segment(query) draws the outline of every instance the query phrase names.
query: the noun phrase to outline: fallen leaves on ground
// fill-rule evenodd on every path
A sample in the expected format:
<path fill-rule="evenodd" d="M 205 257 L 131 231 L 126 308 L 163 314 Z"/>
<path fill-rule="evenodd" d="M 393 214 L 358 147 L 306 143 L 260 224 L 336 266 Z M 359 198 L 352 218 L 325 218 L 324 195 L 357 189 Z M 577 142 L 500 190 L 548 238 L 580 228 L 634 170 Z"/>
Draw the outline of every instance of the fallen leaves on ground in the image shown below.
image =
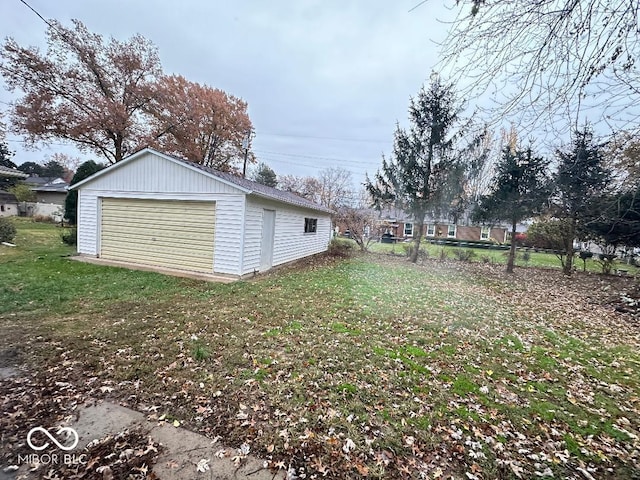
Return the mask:
<path fill-rule="evenodd" d="M 634 279 L 587 274 L 566 278 L 558 270 L 519 269 L 510 277 L 499 266 L 428 260 L 413 266 L 398 258 L 374 255 L 340 262 L 319 260 L 309 267 L 276 272 L 256 280 L 189 292 L 172 298 L 115 304 L 106 309 L 98 324 L 77 312 L 80 334 L 49 332 L 45 338 L 26 340 L 24 348 L 49 369 L 46 379 L 60 391 L 87 398 L 114 398 L 154 418 L 183 425 L 236 447 L 223 453 L 240 459 L 250 452 L 264 458 L 272 469 L 286 471 L 289 478 L 627 478 L 640 475 L 640 328 L 634 314 L 617 310 L 611 300 L 635 288 Z M 47 417 L 65 415 L 66 402 L 49 401 L 26 384 L 21 395 L 6 387 L 2 411 L 15 417 L 2 420 L 18 440 L 26 427 L 20 420 L 31 408 L 18 400 L 24 394 Z"/>

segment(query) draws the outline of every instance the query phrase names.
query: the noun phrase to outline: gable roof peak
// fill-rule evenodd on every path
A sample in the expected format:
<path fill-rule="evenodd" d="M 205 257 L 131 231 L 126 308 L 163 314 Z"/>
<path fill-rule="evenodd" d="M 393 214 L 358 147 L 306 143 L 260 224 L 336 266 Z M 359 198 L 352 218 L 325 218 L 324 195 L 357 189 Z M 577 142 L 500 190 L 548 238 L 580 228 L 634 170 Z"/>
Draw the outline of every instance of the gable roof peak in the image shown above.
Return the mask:
<path fill-rule="evenodd" d="M 69 187 L 70 190 L 74 190 L 81 186 L 90 182 L 99 177 L 123 166 L 149 153 L 165 159 L 182 165 L 190 169 L 199 171 L 208 176 L 222 182 L 235 187 L 246 194 L 250 194 L 300 207 L 327 213 L 334 213 L 332 210 L 293 193 L 266 186 L 254 181 L 226 172 L 207 167 L 177 156 L 159 151 L 149 147 L 147 147 L 130 155 L 119 162 L 108 167 Z"/>

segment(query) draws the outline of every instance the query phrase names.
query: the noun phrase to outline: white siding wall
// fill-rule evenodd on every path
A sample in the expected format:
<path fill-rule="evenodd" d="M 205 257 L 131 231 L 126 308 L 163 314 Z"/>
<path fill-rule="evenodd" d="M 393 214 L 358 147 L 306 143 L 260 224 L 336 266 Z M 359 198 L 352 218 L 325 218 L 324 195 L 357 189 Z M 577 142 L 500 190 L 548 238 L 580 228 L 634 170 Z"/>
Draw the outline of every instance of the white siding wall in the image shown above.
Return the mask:
<path fill-rule="evenodd" d="M 276 210 L 273 262 L 274 266 L 325 251 L 331 238 L 331 221 L 329 215 L 321 212 L 299 208 L 265 200 L 258 197 L 249 196 L 247 200 L 243 267 L 242 271 L 243 275 L 260 269 L 262 218 L 264 208 Z M 304 217 L 318 218 L 317 233 L 304 234 Z"/>
<path fill-rule="evenodd" d="M 145 156 L 112 171 L 83 186 L 79 190 L 78 225 L 78 254 L 99 255 L 100 224 L 99 217 L 100 199 L 105 197 L 116 198 L 129 198 L 208 201 L 216 201 L 216 226 L 214 260 L 214 272 L 240 275 L 242 221 L 244 210 L 244 193 L 234 187 L 218 181 L 203 174 L 150 153 Z"/>
<path fill-rule="evenodd" d="M 239 190 L 233 186 L 214 180 L 202 172 L 194 170 L 149 152 L 143 156 L 131 162 L 118 167 L 87 184 L 86 188 L 94 190 L 110 190 L 124 192 L 204 193 L 238 194 Z"/>
<path fill-rule="evenodd" d="M 2 203 L 0 200 L 0 204 L 5 208 L 0 209 L 0 217 L 17 216 L 19 212 L 17 203 Z"/>
<path fill-rule="evenodd" d="M 240 195 L 230 195 L 219 198 L 217 205 L 216 214 L 215 250 L 214 253 L 214 272 L 235 275 L 241 275 L 242 229 L 245 194 Z"/>
<path fill-rule="evenodd" d="M 268 204 L 262 203 L 253 198 L 248 197 L 246 202 L 245 225 L 244 256 L 242 270 L 243 274 L 249 273 L 260 269 L 261 245 L 262 225 L 264 208 L 276 209 L 276 223 L 278 216 L 278 209 L 272 204 Z"/>
<path fill-rule="evenodd" d="M 98 207 L 99 201 L 95 192 L 89 191 L 83 189 L 79 191 L 78 198 L 77 233 L 77 247 L 78 253 L 89 255 L 98 255 L 98 242 L 99 236 L 98 227 L 99 223 L 98 214 Z"/>

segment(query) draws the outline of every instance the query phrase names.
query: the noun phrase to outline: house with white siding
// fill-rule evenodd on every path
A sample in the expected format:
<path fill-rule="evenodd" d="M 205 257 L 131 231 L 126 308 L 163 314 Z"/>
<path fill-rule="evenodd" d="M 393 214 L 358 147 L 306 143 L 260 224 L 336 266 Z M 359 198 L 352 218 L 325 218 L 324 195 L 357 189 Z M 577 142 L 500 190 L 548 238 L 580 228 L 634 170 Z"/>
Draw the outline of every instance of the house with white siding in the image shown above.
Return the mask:
<path fill-rule="evenodd" d="M 224 274 L 238 277 L 267 270 L 272 267 L 325 251 L 331 238 L 331 211 L 292 193 L 282 191 L 227 173 L 214 170 L 152 149 L 146 148 L 70 187 L 78 191 L 78 254 L 133 264 L 171 268 L 201 273 Z"/>

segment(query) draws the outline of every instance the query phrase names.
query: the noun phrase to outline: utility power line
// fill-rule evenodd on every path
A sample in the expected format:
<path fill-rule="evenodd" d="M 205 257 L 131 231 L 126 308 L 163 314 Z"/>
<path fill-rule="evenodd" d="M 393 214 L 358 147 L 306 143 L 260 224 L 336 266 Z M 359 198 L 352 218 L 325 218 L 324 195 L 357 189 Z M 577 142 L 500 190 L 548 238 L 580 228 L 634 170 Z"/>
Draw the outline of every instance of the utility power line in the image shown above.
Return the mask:
<path fill-rule="evenodd" d="M 18 0 L 27 7 L 45 23 L 50 27 L 53 29 L 57 30 L 57 28 L 50 22 L 45 18 L 34 8 L 24 0 Z"/>
<path fill-rule="evenodd" d="M 274 136 L 280 137 L 299 138 L 303 138 L 325 140 L 330 140 L 347 142 L 366 143 L 371 143 L 386 144 L 390 141 L 368 139 L 339 137 L 321 136 L 305 135 L 285 133 L 277 133 L 257 131 L 257 135 Z"/>
<path fill-rule="evenodd" d="M 344 163 L 351 163 L 360 165 L 364 165 L 370 162 L 366 160 L 361 161 L 359 160 L 348 159 L 333 157 L 316 156 L 312 155 L 298 154 L 287 153 L 262 150 L 252 150 L 256 153 L 262 153 L 292 157 L 319 160 L 326 160 L 339 162 Z"/>

